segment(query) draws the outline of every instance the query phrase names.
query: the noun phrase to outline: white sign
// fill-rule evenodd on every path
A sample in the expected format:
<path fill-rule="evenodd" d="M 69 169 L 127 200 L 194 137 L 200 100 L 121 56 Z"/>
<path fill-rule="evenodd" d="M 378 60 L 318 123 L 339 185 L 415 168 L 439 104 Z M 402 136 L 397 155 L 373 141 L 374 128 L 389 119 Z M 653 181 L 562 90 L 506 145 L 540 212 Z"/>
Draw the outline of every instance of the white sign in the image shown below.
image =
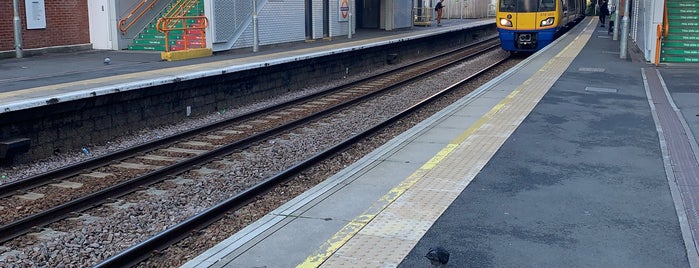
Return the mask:
<path fill-rule="evenodd" d="M 27 25 L 27 29 L 46 29 L 46 21 L 44 0 L 25 0 L 26 21 Z"/>
<path fill-rule="evenodd" d="M 338 21 L 343 22 L 345 22 L 349 20 L 349 15 L 350 9 L 349 4 L 349 0 L 338 0 L 339 11 L 338 14 Z"/>

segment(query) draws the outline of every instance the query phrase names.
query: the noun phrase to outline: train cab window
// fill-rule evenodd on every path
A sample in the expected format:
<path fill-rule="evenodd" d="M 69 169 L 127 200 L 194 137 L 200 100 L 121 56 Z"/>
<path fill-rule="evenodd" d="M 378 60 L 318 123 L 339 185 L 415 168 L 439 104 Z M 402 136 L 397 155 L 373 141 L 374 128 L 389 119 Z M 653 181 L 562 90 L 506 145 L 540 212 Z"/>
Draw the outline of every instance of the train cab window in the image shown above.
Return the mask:
<path fill-rule="evenodd" d="M 556 0 L 500 0 L 499 8 L 501 12 L 536 12 L 555 11 L 556 7 Z"/>
<path fill-rule="evenodd" d="M 517 0 L 500 0 L 500 4 L 499 8 L 501 12 L 515 12 L 516 10 Z"/>
<path fill-rule="evenodd" d="M 540 4 L 539 5 L 539 11 L 555 11 L 555 1 L 557 0 L 541 0 Z"/>
<path fill-rule="evenodd" d="M 518 13 L 519 12 L 536 12 L 537 10 L 537 4 L 538 0 L 518 0 L 518 3 L 516 8 Z"/>

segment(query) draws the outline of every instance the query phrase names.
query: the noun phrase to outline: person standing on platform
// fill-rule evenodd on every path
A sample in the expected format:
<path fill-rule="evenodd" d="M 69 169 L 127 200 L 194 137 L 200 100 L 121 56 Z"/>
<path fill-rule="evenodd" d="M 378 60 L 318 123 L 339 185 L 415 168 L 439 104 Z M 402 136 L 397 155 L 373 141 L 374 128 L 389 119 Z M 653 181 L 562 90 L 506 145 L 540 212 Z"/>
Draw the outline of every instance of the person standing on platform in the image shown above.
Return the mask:
<path fill-rule="evenodd" d="M 616 12 L 615 9 L 611 9 L 613 10 L 610 13 L 608 23 L 609 25 L 608 30 L 608 34 L 611 34 L 613 31 L 615 20 L 614 16 L 616 15 L 614 13 Z"/>
<path fill-rule="evenodd" d="M 437 12 L 437 26 L 441 26 L 441 22 L 443 7 L 444 7 L 442 3 L 445 0 L 439 0 L 435 7 L 435 11 Z"/>
<path fill-rule="evenodd" d="M 605 27 L 605 20 L 607 15 L 608 17 L 609 13 L 608 4 L 607 0 L 601 0 L 599 4 L 600 12 L 599 16 L 601 24 L 601 27 Z"/>

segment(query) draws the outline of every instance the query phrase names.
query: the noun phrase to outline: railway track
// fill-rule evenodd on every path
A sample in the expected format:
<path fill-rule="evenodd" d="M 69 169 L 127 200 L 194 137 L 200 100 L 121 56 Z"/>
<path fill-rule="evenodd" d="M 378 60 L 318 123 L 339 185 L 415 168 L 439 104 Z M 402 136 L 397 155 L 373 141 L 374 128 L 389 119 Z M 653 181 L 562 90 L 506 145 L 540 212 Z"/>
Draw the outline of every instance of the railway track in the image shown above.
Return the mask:
<path fill-rule="evenodd" d="M 3 199 L 17 198 L 17 194 L 36 193 L 43 189 L 48 196 L 51 187 L 64 187 L 73 183 L 84 184 L 74 189 L 83 188 L 87 181 L 98 177 L 111 181 L 97 190 L 84 193 L 76 189 L 69 200 L 53 201 L 59 206 L 47 205 L 47 209 L 40 206 L 27 210 L 32 212 L 0 227 L 0 239 L 6 241 L 33 230 L 32 226 L 43 226 L 84 210 L 112 200 L 146 186 L 159 182 L 241 151 L 289 132 L 323 118 L 381 95 L 390 94 L 391 89 L 422 76 L 428 76 L 439 70 L 438 66 L 453 65 L 455 61 L 431 61 L 422 62 L 387 74 L 376 76 L 342 87 L 295 100 L 289 104 L 279 105 L 167 138 L 145 145 L 125 150 L 50 173 L 44 174 L 19 183 L 3 186 L 0 192 L 13 191 L 14 194 L 4 194 Z M 104 265 L 132 263 L 144 257 L 133 255 L 162 248 L 174 242 L 192 230 L 200 228 L 221 217 L 225 212 L 243 205 L 253 198 L 302 170 L 362 139 L 423 105 L 417 105 L 341 142 L 292 165 L 262 181 L 255 182 L 253 187 L 247 187 L 229 199 L 169 228 L 163 232 L 105 261 Z M 495 48 L 498 44 L 485 42 L 461 51 L 453 51 L 438 58 L 462 58 L 474 55 L 484 48 Z M 65 186 L 50 186 L 51 183 Z"/>

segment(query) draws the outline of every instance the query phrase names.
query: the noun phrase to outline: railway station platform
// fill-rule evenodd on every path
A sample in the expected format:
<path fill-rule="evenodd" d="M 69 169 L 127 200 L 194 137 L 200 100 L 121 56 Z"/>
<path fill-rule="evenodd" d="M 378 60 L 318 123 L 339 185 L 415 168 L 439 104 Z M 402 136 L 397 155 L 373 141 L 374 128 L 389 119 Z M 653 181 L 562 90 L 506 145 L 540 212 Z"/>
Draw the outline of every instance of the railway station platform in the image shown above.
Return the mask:
<path fill-rule="evenodd" d="M 699 70 L 696 65 L 662 65 L 657 68 L 639 60 L 619 60 L 619 44 L 597 25 L 597 18 L 588 18 L 568 34 L 462 100 L 421 123 L 326 181 L 184 265 L 188 267 L 429 267 L 429 261 L 424 257 L 430 248 L 441 247 L 450 252 L 449 267 L 699 267 L 696 242 L 699 235 L 699 174 L 697 136 L 699 129 L 699 85 L 695 77 Z M 444 20 L 444 27 L 419 27 L 397 32 L 372 31 L 358 32 L 353 39 L 321 41 L 264 48 L 256 54 L 244 49 L 188 61 L 162 62 L 159 53 L 95 51 L 0 60 L 0 112 L 50 105 L 53 98 L 67 101 L 157 84 L 205 76 L 215 72 L 244 70 L 305 57 L 351 50 L 359 46 L 380 45 L 443 31 L 451 31 L 493 22 L 488 20 Z M 112 62 L 106 66 L 102 60 L 108 56 Z"/>
<path fill-rule="evenodd" d="M 0 113 L 14 111 L 110 94 L 218 75 L 222 73 L 233 73 L 307 59 L 342 53 L 371 47 L 375 47 L 452 32 L 494 23 L 491 18 L 481 19 L 445 20 L 444 27 L 415 27 L 393 31 L 387 31 L 375 29 L 357 29 L 352 38 L 337 38 L 304 42 L 296 42 L 260 47 L 258 52 L 253 52 L 251 48 L 238 49 L 214 54 L 214 56 L 173 62 L 163 61 L 160 57 L 160 52 L 95 50 L 70 53 L 52 53 L 18 59 L 0 59 Z M 110 59 L 109 65 L 103 62 L 106 58 Z"/>
<path fill-rule="evenodd" d="M 699 267 L 697 244 L 699 236 L 699 150 L 696 139 L 699 129 L 699 85 L 695 77 L 699 70 L 696 65 L 650 65 L 630 54 L 628 59 L 620 59 L 619 42 L 612 39 L 595 18 L 588 18 L 554 43 L 452 105 L 417 125 L 334 176 L 187 263 L 182 267 L 430 267 L 430 262 L 425 256 L 431 248 L 441 247 L 451 254 L 446 267 Z"/>
<path fill-rule="evenodd" d="M 10 162 L 23 163 L 52 156 L 64 152 L 80 152 L 82 147 L 103 144 L 122 136 L 149 128 L 173 124 L 190 118 L 214 114 L 220 111 L 288 93 L 303 93 L 321 85 L 348 82 L 376 69 L 414 60 L 441 51 L 451 49 L 458 44 L 468 44 L 497 34 L 492 19 L 454 19 L 444 22 L 444 27 L 415 27 L 388 32 L 376 29 L 358 29 L 351 39 L 338 38 L 262 46 L 254 53 L 251 48 L 217 53 L 210 57 L 179 61 L 161 61 L 159 53 L 126 51 L 95 51 L 60 54 L 50 54 L 19 59 L 0 59 L 0 142 L 19 148 L 9 153 L 0 152 L 0 165 Z M 110 59 L 109 64 L 104 63 L 106 58 Z M 92 133 L 78 139 L 84 133 Z"/>

